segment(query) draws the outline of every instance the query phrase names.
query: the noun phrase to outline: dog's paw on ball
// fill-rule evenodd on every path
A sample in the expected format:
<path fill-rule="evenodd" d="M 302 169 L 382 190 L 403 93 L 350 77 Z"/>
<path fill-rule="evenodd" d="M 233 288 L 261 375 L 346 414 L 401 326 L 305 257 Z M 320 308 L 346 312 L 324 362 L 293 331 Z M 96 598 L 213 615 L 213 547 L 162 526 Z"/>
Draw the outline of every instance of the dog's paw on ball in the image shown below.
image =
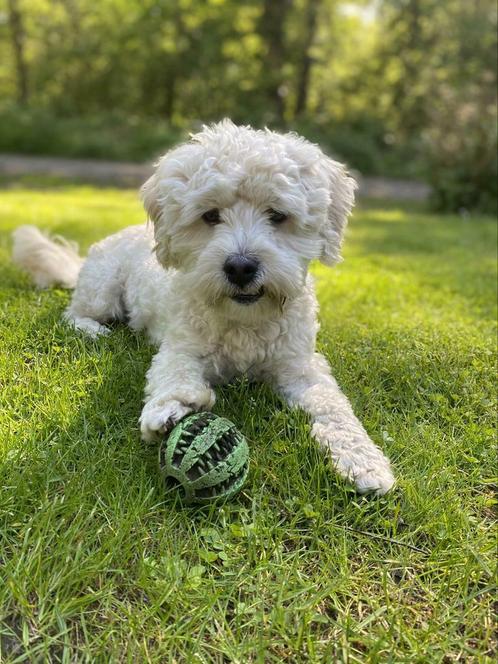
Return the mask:
<path fill-rule="evenodd" d="M 158 435 L 167 433 L 184 417 L 193 411 L 192 407 L 175 400 L 166 401 L 162 400 L 151 400 L 144 407 L 140 419 L 140 426 L 142 439 L 146 442 L 152 442 Z"/>

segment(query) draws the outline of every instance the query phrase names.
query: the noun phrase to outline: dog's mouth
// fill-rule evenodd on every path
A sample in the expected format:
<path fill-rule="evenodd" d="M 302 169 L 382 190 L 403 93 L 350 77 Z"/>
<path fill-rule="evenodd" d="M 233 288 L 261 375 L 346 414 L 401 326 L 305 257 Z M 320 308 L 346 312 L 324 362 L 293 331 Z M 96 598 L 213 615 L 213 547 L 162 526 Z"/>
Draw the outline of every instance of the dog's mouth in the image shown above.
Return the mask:
<path fill-rule="evenodd" d="M 240 304 L 247 305 L 253 304 L 259 300 L 264 294 L 264 287 L 262 287 L 255 293 L 240 293 L 231 297 L 232 300 Z"/>

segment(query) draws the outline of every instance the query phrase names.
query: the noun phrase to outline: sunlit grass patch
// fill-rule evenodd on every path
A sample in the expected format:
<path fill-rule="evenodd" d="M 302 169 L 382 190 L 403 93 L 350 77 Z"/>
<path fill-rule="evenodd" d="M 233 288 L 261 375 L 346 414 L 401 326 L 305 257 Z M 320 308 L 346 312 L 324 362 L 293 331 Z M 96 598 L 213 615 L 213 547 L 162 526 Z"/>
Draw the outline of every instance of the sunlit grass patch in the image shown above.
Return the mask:
<path fill-rule="evenodd" d="M 380 499 L 361 498 L 332 472 L 311 441 L 307 417 L 284 407 L 268 388 L 241 381 L 218 390 L 217 412 L 234 420 L 250 440 L 252 453 L 250 479 L 238 498 L 221 508 L 187 509 L 163 497 L 156 470 L 156 449 L 140 443 L 137 425 L 145 373 L 153 351 L 143 337 L 119 327 L 108 337 L 94 342 L 74 334 L 59 321 L 69 296 L 61 290 L 37 292 L 9 261 L 10 230 L 27 222 L 78 241 L 83 250 L 103 235 L 144 219 L 136 192 L 72 185 L 47 191 L 25 188 L 4 190 L 0 196 L 0 564 L 0 660 L 7 661 L 297 662 L 302 661 L 493 661 L 494 486 L 496 281 L 494 220 L 431 215 L 418 208 L 367 204 L 356 211 L 345 246 L 345 262 L 332 270 L 314 265 L 321 308 L 320 347 L 372 436 L 392 457 L 399 484 L 392 494 Z"/>

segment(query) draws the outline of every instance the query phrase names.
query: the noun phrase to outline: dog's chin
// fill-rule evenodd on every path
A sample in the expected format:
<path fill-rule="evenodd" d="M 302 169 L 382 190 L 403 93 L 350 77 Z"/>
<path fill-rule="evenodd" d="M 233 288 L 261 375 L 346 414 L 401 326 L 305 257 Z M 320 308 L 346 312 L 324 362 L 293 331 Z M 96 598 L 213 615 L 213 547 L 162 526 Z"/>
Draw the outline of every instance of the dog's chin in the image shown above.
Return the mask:
<path fill-rule="evenodd" d="M 243 306 L 249 306 L 254 304 L 261 300 L 265 295 L 265 290 L 262 285 L 256 292 L 250 293 L 241 292 L 231 296 L 231 300 L 236 303 Z"/>
<path fill-rule="evenodd" d="M 275 317 L 282 314 L 287 303 L 299 296 L 303 288 L 294 283 L 293 288 L 283 288 L 276 284 L 269 282 L 262 284 L 256 284 L 252 287 L 248 286 L 243 289 L 236 289 L 225 284 L 218 284 L 214 281 L 197 278 L 197 283 L 201 288 L 196 288 L 192 286 L 192 290 L 197 293 L 197 298 L 210 308 L 217 311 L 219 315 L 228 319 L 250 321 Z"/>
<path fill-rule="evenodd" d="M 249 325 L 255 325 L 265 320 L 279 318 L 283 313 L 285 304 L 289 298 L 283 294 L 278 293 L 270 287 L 266 285 L 256 291 L 250 292 L 228 293 L 218 301 L 219 313 L 228 320 L 234 321 L 240 324 Z"/>

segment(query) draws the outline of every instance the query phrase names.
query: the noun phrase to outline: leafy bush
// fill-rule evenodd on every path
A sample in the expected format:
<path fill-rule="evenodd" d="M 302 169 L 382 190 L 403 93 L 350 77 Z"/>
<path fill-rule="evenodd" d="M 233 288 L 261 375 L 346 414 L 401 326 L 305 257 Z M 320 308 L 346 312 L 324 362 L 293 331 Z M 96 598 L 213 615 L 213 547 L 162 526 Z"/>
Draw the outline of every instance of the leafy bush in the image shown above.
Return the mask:
<path fill-rule="evenodd" d="M 141 161 L 153 158 L 185 136 L 185 131 L 157 118 L 140 117 L 117 112 L 86 115 L 82 117 L 58 116 L 46 109 L 25 108 L 10 104 L 0 109 L 0 151 L 25 154 L 137 161 Z M 415 151 L 409 146 L 392 146 L 385 141 L 385 128 L 379 123 L 366 117 L 346 123 L 318 122 L 303 120 L 291 127 L 314 142 L 318 143 L 329 153 L 346 162 L 351 167 L 365 174 L 389 175 L 395 177 L 412 177 L 419 174 L 420 164 L 413 156 Z"/>
<path fill-rule="evenodd" d="M 384 124 L 375 118 L 364 115 L 360 115 L 345 122 L 322 122 L 300 121 L 296 126 L 297 131 L 311 140 L 318 143 L 330 154 L 347 163 L 349 167 L 356 169 L 365 175 L 378 175 L 401 178 L 419 178 L 423 176 L 426 167 L 420 155 L 420 142 L 408 141 L 401 143 L 396 143 Z"/>
<path fill-rule="evenodd" d="M 498 183 L 496 107 L 494 101 L 479 99 L 480 89 L 476 84 L 463 101 L 452 88 L 445 91 L 438 105 L 434 108 L 431 126 L 424 134 L 426 144 L 429 180 L 433 188 L 432 204 L 435 209 L 452 211 L 477 208 L 492 213 L 497 213 Z"/>
<path fill-rule="evenodd" d="M 181 135 L 181 131 L 160 120 L 154 120 L 121 114 L 117 112 L 79 117 L 57 117 L 47 110 L 41 109 L 22 108 L 14 105 L 9 105 L 0 109 L 0 151 L 35 155 L 39 154 L 70 157 L 83 157 L 100 159 L 142 161 L 156 156 L 177 141 Z"/>

